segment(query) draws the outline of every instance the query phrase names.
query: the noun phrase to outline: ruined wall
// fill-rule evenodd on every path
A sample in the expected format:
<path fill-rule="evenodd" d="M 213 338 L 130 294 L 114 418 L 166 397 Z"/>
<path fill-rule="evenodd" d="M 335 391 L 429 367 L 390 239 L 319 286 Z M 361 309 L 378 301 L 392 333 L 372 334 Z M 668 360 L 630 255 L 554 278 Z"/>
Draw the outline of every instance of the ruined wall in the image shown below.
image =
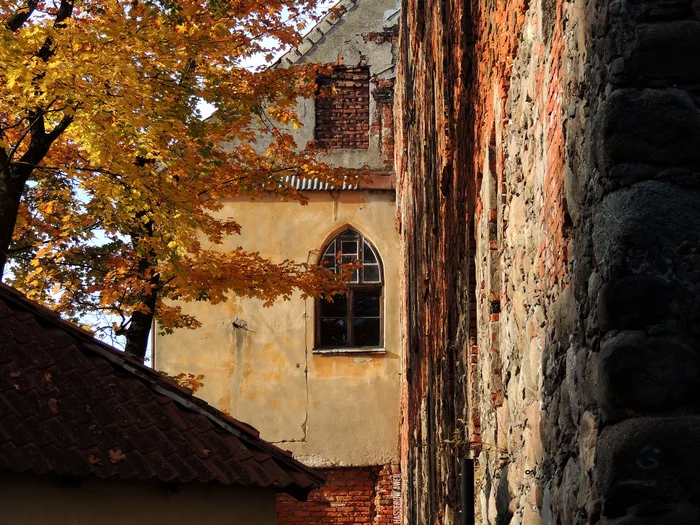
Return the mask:
<path fill-rule="evenodd" d="M 315 139 L 319 146 L 328 150 L 345 148 L 360 149 L 367 149 L 369 145 L 369 132 L 370 126 L 369 103 L 370 92 L 369 87 L 369 69 L 365 67 L 348 68 L 340 66 L 336 66 L 330 75 L 318 79 L 319 93 L 315 101 Z"/>
<path fill-rule="evenodd" d="M 367 168 L 381 171 L 390 169 L 393 159 L 392 138 L 392 122 L 390 110 L 396 59 L 397 24 L 393 14 L 397 9 L 397 0 L 340 0 L 334 7 L 306 36 L 298 47 L 291 50 L 277 61 L 280 68 L 295 64 L 318 63 L 343 67 L 343 74 L 350 77 L 360 76 L 369 71 L 369 84 L 362 83 L 363 94 L 359 92 L 359 78 L 346 78 L 347 84 L 340 87 L 335 96 L 322 100 L 321 105 L 342 106 L 344 118 L 339 121 L 329 121 L 323 117 L 317 122 L 316 102 L 312 99 L 300 100 L 296 108 L 303 127 L 290 131 L 299 147 L 304 147 L 310 142 L 318 140 L 320 146 L 328 149 L 321 157 L 330 164 L 350 168 Z M 366 119 L 361 123 L 360 116 Z"/>
<path fill-rule="evenodd" d="M 467 263 L 466 182 L 470 166 L 469 150 L 461 145 L 470 141 L 471 117 L 466 96 L 465 74 L 469 69 L 469 7 L 459 2 L 419 1 L 403 2 L 395 100 L 395 143 L 399 216 L 402 238 L 402 334 L 404 368 L 402 400 L 401 467 L 404 491 L 404 523 L 414 524 L 454 523 L 460 509 L 458 465 L 466 451 L 463 421 L 469 418 L 464 402 L 466 387 L 465 349 L 468 345 L 469 304 L 466 300 L 469 267 Z"/>
<path fill-rule="evenodd" d="M 397 148 L 402 229 L 406 261 L 403 274 L 406 320 L 403 469 L 407 484 L 407 523 L 454 523 L 460 507 L 455 493 L 458 470 L 451 458 L 471 452 L 476 460 L 476 523 L 577 524 L 698 523 L 700 510 L 694 505 L 700 486 L 694 466 L 699 457 L 690 444 L 695 439 L 698 356 L 700 201 L 696 180 L 700 157 L 700 120 L 697 59 L 700 54 L 700 7 L 688 0 L 456 2 L 405 1 L 397 93 L 403 121 L 398 123 Z M 474 45 L 454 35 L 466 12 L 471 14 L 463 34 L 474 33 Z M 466 111 L 454 100 L 453 93 L 463 94 Z M 459 64 L 458 57 L 465 53 L 474 59 Z"/>

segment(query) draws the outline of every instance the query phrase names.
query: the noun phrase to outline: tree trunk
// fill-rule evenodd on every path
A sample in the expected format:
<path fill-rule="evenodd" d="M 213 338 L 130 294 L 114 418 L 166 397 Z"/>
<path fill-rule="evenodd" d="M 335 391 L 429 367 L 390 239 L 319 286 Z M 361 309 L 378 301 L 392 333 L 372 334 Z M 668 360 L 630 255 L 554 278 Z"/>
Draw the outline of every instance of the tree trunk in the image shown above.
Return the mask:
<path fill-rule="evenodd" d="M 150 280 L 152 286 L 152 290 L 148 295 L 140 297 L 140 302 L 149 309 L 147 312 L 137 311 L 133 313 L 126 334 L 127 341 L 126 343 L 125 352 L 136 357 L 141 360 L 145 359 L 149 337 L 155 313 L 156 304 L 158 293 L 159 276 L 156 274 Z"/>
<path fill-rule="evenodd" d="M 0 148 L 0 278 L 2 277 L 8 256 L 23 190 L 32 172 L 45 157 L 52 143 L 63 133 L 73 120 L 73 115 L 65 115 L 52 131 L 46 133 L 43 109 L 37 108 L 29 112 L 30 119 L 29 130 L 30 141 L 27 150 L 19 160 L 19 163 L 15 163 L 11 153 L 5 151 L 4 147 Z M 25 5 L 18 9 L 5 21 L 5 29 L 14 32 L 18 31 L 32 15 L 40 2 L 33 0 L 28 0 Z M 54 22 L 54 27 L 59 28 L 65 27 L 65 21 L 72 16 L 74 0 L 61 0 Z M 47 37 L 36 55 L 46 62 L 53 54 L 53 46 L 51 37 Z"/>
<path fill-rule="evenodd" d="M 155 271 L 157 256 L 154 250 L 150 249 L 147 254 L 140 259 L 138 270 L 140 276 L 150 284 L 150 291 L 136 298 L 147 309 L 143 311 L 136 311 L 132 314 L 126 334 L 127 339 L 125 352 L 143 360 L 146 354 L 149 336 L 155 314 L 160 282 L 160 275 Z M 154 223 L 150 220 L 144 226 L 142 231 L 132 232 L 131 237 L 135 247 L 138 243 L 140 238 L 153 236 L 154 230 Z"/>
<path fill-rule="evenodd" d="M 3 273 L 7 261 L 22 194 L 25 185 L 29 174 L 27 170 L 19 170 L 11 164 L 2 169 L 0 173 L 0 277 Z"/>
<path fill-rule="evenodd" d="M 50 132 L 46 133 L 43 110 L 37 110 L 30 113 L 30 119 L 29 132 L 30 138 L 27 150 L 20 158 L 18 162 L 13 162 L 11 155 L 7 154 L 4 148 L 0 148 L 0 275 L 2 275 L 7 260 L 22 195 L 25 186 L 35 168 L 39 165 L 47 154 L 52 144 L 67 128 L 73 120 L 73 116 L 64 116 L 60 122 Z"/>

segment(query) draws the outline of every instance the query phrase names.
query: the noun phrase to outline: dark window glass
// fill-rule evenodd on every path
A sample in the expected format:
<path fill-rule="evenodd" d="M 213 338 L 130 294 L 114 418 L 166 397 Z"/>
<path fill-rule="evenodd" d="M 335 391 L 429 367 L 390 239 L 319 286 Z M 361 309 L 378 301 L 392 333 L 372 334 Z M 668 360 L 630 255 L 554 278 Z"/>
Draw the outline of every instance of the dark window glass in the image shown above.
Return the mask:
<path fill-rule="evenodd" d="M 358 241 L 342 241 L 341 243 L 343 255 L 349 255 L 354 256 L 354 259 L 358 257 Z"/>
<path fill-rule="evenodd" d="M 327 347 L 341 347 L 347 345 L 347 338 L 346 319 L 321 319 L 321 345 Z"/>
<path fill-rule="evenodd" d="M 364 281 L 369 283 L 378 282 L 380 281 L 380 274 L 378 265 L 367 265 L 363 267 L 364 275 Z"/>
<path fill-rule="evenodd" d="M 367 263 L 376 263 L 378 262 L 370 246 L 365 242 L 364 245 L 364 254 L 363 252 L 364 258 L 364 262 Z"/>
<path fill-rule="evenodd" d="M 332 302 L 324 298 L 320 300 L 320 313 L 322 318 L 343 318 L 347 316 L 347 299 L 345 294 L 331 297 Z"/>
<path fill-rule="evenodd" d="M 323 257 L 321 265 L 322 264 L 325 268 L 332 269 L 336 270 L 336 260 L 335 256 L 331 255 L 327 255 Z"/>
<path fill-rule="evenodd" d="M 359 347 L 366 346 L 379 346 L 380 342 L 380 318 L 360 318 L 353 321 L 353 328 L 355 336 L 354 344 Z"/>
<path fill-rule="evenodd" d="M 379 317 L 380 313 L 380 302 L 381 290 L 377 288 L 375 289 L 355 289 L 353 292 L 353 317 Z"/>

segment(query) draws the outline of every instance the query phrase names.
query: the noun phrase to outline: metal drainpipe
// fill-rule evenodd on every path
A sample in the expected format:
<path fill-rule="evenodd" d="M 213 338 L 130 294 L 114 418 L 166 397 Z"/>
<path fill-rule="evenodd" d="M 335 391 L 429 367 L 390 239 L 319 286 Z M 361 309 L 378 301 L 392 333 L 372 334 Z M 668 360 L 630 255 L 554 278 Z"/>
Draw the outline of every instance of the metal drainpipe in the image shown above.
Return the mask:
<path fill-rule="evenodd" d="M 461 525 L 475 525 L 474 506 L 474 460 L 469 458 L 462 458 L 461 461 L 461 520 Z"/>

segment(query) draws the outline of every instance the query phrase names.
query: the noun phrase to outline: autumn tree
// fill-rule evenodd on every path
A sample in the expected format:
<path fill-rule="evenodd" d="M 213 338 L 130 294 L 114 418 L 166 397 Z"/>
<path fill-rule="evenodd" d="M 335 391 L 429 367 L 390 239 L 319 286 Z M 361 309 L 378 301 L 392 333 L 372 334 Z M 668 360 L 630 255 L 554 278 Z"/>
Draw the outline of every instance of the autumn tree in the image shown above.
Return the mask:
<path fill-rule="evenodd" d="M 32 297 L 48 303 L 76 321 L 87 312 L 104 312 L 118 319 L 112 329 L 127 336 L 127 351 L 143 357 L 153 316 L 156 312 L 164 330 L 199 324 L 167 299 L 222 301 L 230 292 L 271 302 L 299 290 L 306 294 L 332 293 L 342 288 L 342 278 L 324 269 L 291 261 L 273 262 L 253 253 L 216 251 L 223 238 L 241 230 L 235 219 L 218 214 L 220 198 L 245 194 L 253 198 L 273 192 L 283 199 L 304 199 L 295 189 L 281 182 L 284 175 L 315 177 L 338 183 L 349 174 L 318 161 L 315 150 L 299 150 L 287 130 L 300 124 L 294 111 L 297 99 L 314 95 L 316 66 L 248 71 L 241 62 L 254 53 L 270 53 L 297 42 L 304 18 L 317 0 L 254 0 L 72 1 L 49 2 L 0 0 L 0 232 L 0 271 L 12 258 L 12 283 Z M 216 118 L 203 120 L 197 109 L 202 100 L 216 106 Z"/>

